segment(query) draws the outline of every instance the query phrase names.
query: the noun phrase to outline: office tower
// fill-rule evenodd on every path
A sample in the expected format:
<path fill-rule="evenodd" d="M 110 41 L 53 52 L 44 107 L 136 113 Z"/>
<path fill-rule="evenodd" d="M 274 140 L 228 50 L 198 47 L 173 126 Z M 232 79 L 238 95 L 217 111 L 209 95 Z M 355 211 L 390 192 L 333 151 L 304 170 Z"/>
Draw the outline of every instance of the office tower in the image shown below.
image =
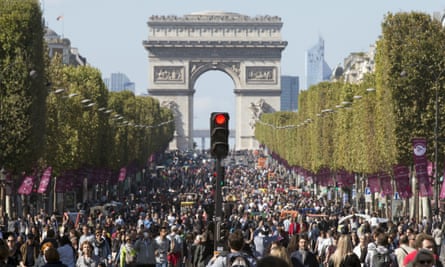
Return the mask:
<path fill-rule="evenodd" d="M 312 85 L 318 84 L 320 82 L 325 81 L 330 79 L 332 71 L 324 59 L 324 41 L 320 36 L 318 43 L 306 52 L 306 90 Z"/>
<path fill-rule="evenodd" d="M 281 76 L 281 89 L 280 110 L 283 111 L 297 111 L 298 107 L 299 82 L 299 77 L 295 76 Z"/>
<path fill-rule="evenodd" d="M 135 92 L 135 83 L 130 81 L 130 80 L 125 74 L 121 73 L 111 73 L 111 77 L 109 78 L 105 78 L 104 81 L 105 85 L 107 86 L 108 90 L 117 92 L 120 91 L 126 90 L 130 91 Z"/>

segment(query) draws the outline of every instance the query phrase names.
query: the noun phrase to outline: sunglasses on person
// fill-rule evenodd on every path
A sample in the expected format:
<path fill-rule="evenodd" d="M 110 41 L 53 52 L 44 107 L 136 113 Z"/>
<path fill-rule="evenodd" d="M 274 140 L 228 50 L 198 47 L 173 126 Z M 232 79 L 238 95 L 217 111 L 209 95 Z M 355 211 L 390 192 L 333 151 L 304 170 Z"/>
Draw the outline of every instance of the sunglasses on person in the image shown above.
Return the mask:
<path fill-rule="evenodd" d="M 424 264 L 431 264 L 434 262 L 431 260 L 419 260 L 418 263 L 423 265 Z"/>

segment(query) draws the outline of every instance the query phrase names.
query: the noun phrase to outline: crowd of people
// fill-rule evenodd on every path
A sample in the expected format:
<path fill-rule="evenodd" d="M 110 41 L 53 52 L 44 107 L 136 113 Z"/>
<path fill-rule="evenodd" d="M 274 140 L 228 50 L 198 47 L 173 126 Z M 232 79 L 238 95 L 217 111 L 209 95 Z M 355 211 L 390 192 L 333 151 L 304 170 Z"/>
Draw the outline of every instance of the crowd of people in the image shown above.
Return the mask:
<path fill-rule="evenodd" d="M 295 186 L 288 177 L 289 173 L 278 164 L 271 161 L 265 169 L 247 163 L 255 163 L 257 154 L 247 153 L 243 156 L 244 163 L 227 161 L 225 166 L 223 216 L 220 230 L 213 221 L 215 185 L 214 164 L 212 160 L 199 160 L 177 153 L 174 160 L 164 164 L 145 186 L 135 184 L 132 189 L 137 197 L 133 199 L 115 199 L 125 204 L 111 210 L 89 210 L 87 206 L 83 217 L 75 222 L 67 215 L 58 220 L 57 214 L 48 214 L 43 210 L 36 214 L 20 218 L 11 218 L 0 236 L 0 266 L 41 267 L 125 267 L 129 266 L 184 267 L 228 267 L 232 266 L 285 267 L 329 267 L 432 266 L 442 266 L 445 259 L 444 231 L 441 216 L 417 221 L 407 216 L 399 216 L 397 222 L 391 218 L 380 224 L 373 213 L 369 218 L 354 215 L 357 211 L 349 205 L 341 206 L 328 201 L 325 196 L 316 196 L 287 189 Z M 343 221 L 339 218 L 353 214 Z M 215 235 L 221 239 L 214 242 Z M 282 212 L 288 209 L 296 212 Z M 187 206 L 180 205 L 186 201 Z"/>

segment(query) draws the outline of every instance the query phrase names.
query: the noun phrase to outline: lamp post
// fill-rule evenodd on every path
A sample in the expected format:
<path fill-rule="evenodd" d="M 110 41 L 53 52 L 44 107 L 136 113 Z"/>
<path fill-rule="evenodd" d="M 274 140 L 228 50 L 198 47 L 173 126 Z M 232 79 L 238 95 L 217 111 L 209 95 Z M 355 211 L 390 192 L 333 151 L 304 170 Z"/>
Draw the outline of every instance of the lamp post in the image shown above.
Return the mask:
<path fill-rule="evenodd" d="M 438 147 L 439 141 L 443 141 L 438 137 L 439 119 L 439 80 L 442 76 L 445 70 L 442 70 L 439 74 L 435 80 L 435 114 L 434 137 L 434 179 L 435 185 L 434 183 L 435 205 L 435 211 L 439 211 L 440 207 L 440 202 L 439 204 L 440 198 L 439 199 L 440 192 L 440 179 L 438 169 Z"/>
<path fill-rule="evenodd" d="M 435 207 L 435 211 L 438 211 L 440 208 L 439 200 L 440 190 L 440 179 L 438 169 L 438 151 L 439 141 L 443 141 L 443 139 L 438 137 L 439 133 L 439 95 L 440 85 L 439 81 L 442 77 L 445 72 L 445 68 L 443 68 L 438 74 L 435 78 L 434 82 L 435 96 L 435 115 L 434 120 L 435 118 L 434 130 L 433 134 L 434 134 L 434 185 Z"/>
<path fill-rule="evenodd" d="M 1 210 L 0 215 L 2 219 L 5 213 L 5 185 L 6 177 L 4 168 L 3 167 L 0 171 L 0 196 L 1 206 Z"/>

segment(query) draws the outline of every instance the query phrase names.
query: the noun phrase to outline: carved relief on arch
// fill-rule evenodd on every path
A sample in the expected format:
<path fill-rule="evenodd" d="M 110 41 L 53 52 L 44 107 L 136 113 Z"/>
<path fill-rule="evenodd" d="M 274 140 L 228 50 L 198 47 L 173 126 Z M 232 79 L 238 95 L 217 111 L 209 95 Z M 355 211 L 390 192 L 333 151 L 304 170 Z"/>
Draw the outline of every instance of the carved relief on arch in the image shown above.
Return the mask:
<path fill-rule="evenodd" d="M 277 72 L 276 67 L 246 67 L 246 82 L 249 83 L 276 83 L 277 81 Z"/>
<path fill-rule="evenodd" d="M 180 66 L 155 66 L 154 69 L 154 82 L 157 83 L 173 83 L 184 82 L 184 67 Z"/>
<path fill-rule="evenodd" d="M 239 62 L 220 62 L 216 63 L 214 62 L 209 61 L 205 62 L 191 62 L 190 65 L 190 73 L 192 76 L 199 75 L 203 70 L 212 69 L 219 69 L 229 71 L 233 74 L 234 74 L 239 77 L 240 73 L 241 73 L 240 64 Z"/>

